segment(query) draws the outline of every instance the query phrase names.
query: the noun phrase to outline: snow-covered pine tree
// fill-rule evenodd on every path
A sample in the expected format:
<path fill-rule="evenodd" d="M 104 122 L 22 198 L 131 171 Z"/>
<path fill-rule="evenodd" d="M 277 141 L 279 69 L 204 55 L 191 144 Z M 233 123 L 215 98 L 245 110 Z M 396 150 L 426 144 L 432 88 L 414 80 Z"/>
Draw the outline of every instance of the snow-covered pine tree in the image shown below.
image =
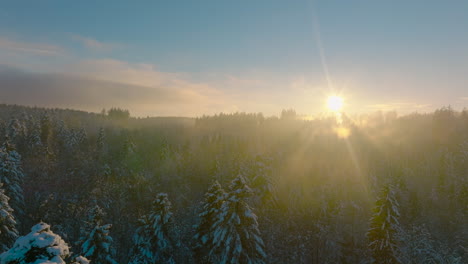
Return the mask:
<path fill-rule="evenodd" d="M 16 151 L 14 145 L 6 138 L 5 142 L 0 149 L 0 182 L 4 183 L 5 194 L 10 198 L 10 204 L 17 214 L 18 215 L 22 215 L 24 206 L 24 199 L 22 185 L 24 176 L 23 171 L 21 165 L 21 158 L 20 154 Z"/>
<path fill-rule="evenodd" d="M 96 146 L 96 158 L 99 160 L 101 160 L 105 154 L 106 141 L 104 128 L 101 127 L 99 131 Z"/>
<path fill-rule="evenodd" d="M 9 205 L 8 200 L 9 202 L 9 197 L 5 195 L 3 188 L 2 190 L 3 183 L 0 183 L 0 249 L 2 252 L 6 251 L 13 245 L 15 241 L 18 237 L 18 232 L 16 229 L 16 223 L 15 219 L 13 215 L 13 209 Z"/>
<path fill-rule="evenodd" d="M 215 181 L 208 190 L 205 194 L 205 199 L 202 207 L 202 211 L 199 215 L 200 219 L 200 223 L 195 226 L 196 230 L 196 233 L 194 237 L 195 243 L 194 248 L 198 259 L 202 261 L 207 257 L 206 250 L 209 248 L 213 241 L 214 225 L 216 222 L 222 206 L 226 198 L 226 194 L 219 183 Z"/>
<path fill-rule="evenodd" d="M 50 119 L 49 115 L 46 111 L 41 117 L 40 121 L 41 131 L 41 141 L 44 145 L 48 146 L 50 135 L 51 137 L 52 127 L 52 123 Z"/>
<path fill-rule="evenodd" d="M 85 143 L 87 139 L 87 134 L 85 129 L 83 128 L 78 128 L 80 129 L 71 128 L 73 129 L 62 131 L 66 133 L 65 135 L 59 136 L 62 137 L 64 136 L 63 142 L 64 146 L 63 145 L 64 149 L 67 153 L 74 153 L 76 154 L 80 149 L 85 147 L 86 145 Z"/>
<path fill-rule="evenodd" d="M 11 249 L 5 252 L 0 255 L 0 263 L 5 264 L 22 264 L 37 263 L 60 264 L 65 264 L 64 259 L 69 256 L 69 247 L 61 237 L 50 230 L 50 226 L 45 223 L 39 223 L 31 228 L 31 232 L 25 236 L 18 238 Z"/>
<path fill-rule="evenodd" d="M 251 186 L 254 192 L 259 199 L 263 202 L 265 202 L 272 198 L 273 189 L 271 179 L 272 169 L 270 165 L 271 163 L 271 159 L 266 158 L 259 155 L 255 159 L 253 169 L 254 176 L 251 180 Z"/>
<path fill-rule="evenodd" d="M 222 206 L 216 222 L 214 225 L 213 243 L 210 253 L 210 260 L 215 263 L 265 263 L 266 255 L 264 251 L 264 244 L 259 231 L 258 226 L 257 217 L 249 206 L 246 201 L 252 194 L 252 190 L 246 185 L 245 180 L 242 175 L 238 175 L 232 182 L 229 188 L 229 192 L 225 201 Z"/>
<path fill-rule="evenodd" d="M 314 234 L 317 242 L 314 247 L 316 248 L 316 256 L 319 263 L 339 263 L 342 256 L 342 248 L 341 243 L 344 231 L 341 227 L 339 221 L 343 216 L 344 205 L 330 197 L 337 197 L 336 193 L 332 192 L 330 193 L 323 193 L 320 213 L 315 225 L 316 229 Z"/>
<path fill-rule="evenodd" d="M 114 264 L 118 263 L 112 258 L 113 253 L 111 248 L 112 238 L 109 233 L 112 226 L 110 223 L 105 225 L 97 225 L 90 233 L 87 240 L 83 244 L 81 248 L 83 256 L 90 259 L 93 263 L 100 264 Z"/>
<path fill-rule="evenodd" d="M 130 254 L 130 259 L 129 264 L 149 264 L 153 263 L 154 256 L 153 249 L 151 242 L 152 233 L 151 232 L 151 225 L 148 216 L 144 216 L 138 220 L 138 227 L 133 238 L 133 247 Z"/>
<path fill-rule="evenodd" d="M 41 138 L 41 128 L 39 122 L 31 121 L 31 126 L 29 130 L 28 128 L 27 142 L 29 149 L 29 150 L 33 150 L 41 146 L 42 145 Z"/>
<path fill-rule="evenodd" d="M 175 263 L 171 253 L 174 245 L 170 236 L 169 231 L 172 220 L 171 204 L 166 193 L 159 193 L 153 203 L 152 207 L 152 211 L 149 216 L 145 216 L 140 219 L 140 227 L 138 228 L 134 237 L 134 247 L 132 250 L 132 256 L 129 264 L 162 263 Z"/>
<path fill-rule="evenodd" d="M 149 217 L 149 221 L 153 229 L 152 232 L 153 238 L 152 245 L 156 247 L 156 251 L 154 256 L 156 263 L 174 263 L 173 257 L 171 256 L 171 252 L 174 246 L 171 238 L 169 234 L 169 228 L 172 222 L 172 214 L 171 210 L 172 206 L 170 202 L 166 193 L 159 193 L 153 203 L 152 212 Z"/>
<path fill-rule="evenodd" d="M 392 185 L 386 185 L 382 190 L 376 203 L 370 223 L 370 228 L 367 234 L 369 242 L 369 247 L 371 251 L 373 260 L 372 263 L 385 264 L 401 263 L 398 257 L 397 235 L 399 230 L 399 205 L 395 197 L 395 194 Z"/>
<path fill-rule="evenodd" d="M 89 209 L 88 212 L 88 216 L 84 226 L 81 231 L 84 236 L 81 240 L 83 243 L 83 240 L 87 235 L 88 232 L 98 225 L 101 225 L 105 214 L 103 210 L 100 206 L 96 204 L 96 205 Z"/>
<path fill-rule="evenodd" d="M 430 264 L 441 263 L 442 255 L 435 246 L 435 242 L 431 235 L 427 229 L 424 225 L 420 226 L 413 225 L 408 231 L 400 230 L 400 238 L 405 244 L 401 251 L 402 263 L 426 263 Z"/>
<path fill-rule="evenodd" d="M 90 210 L 90 221 L 88 221 L 87 225 L 92 227 L 89 233 L 83 241 L 84 241 L 81 247 L 81 255 L 89 259 L 92 263 L 99 264 L 116 264 L 117 262 L 112 259 L 113 251 L 111 247 L 112 239 L 109 233 L 112 226 L 111 224 L 102 225 L 102 219 L 104 214 L 101 208 L 97 205 Z"/>
<path fill-rule="evenodd" d="M 18 120 L 19 119 L 14 118 L 10 120 L 10 121 L 7 128 L 7 135 L 12 142 L 17 142 L 17 137 L 21 136 L 19 135 L 24 135 L 24 131 L 25 129 L 23 123 Z"/>
<path fill-rule="evenodd" d="M 60 152 L 67 151 L 69 148 L 69 135 L 70 133 L 67 126 L 63 120 L 58 120 L 55 125 L 55 132 L 54 130 L 56 144 L 58 145 L 58 151 Z"/>

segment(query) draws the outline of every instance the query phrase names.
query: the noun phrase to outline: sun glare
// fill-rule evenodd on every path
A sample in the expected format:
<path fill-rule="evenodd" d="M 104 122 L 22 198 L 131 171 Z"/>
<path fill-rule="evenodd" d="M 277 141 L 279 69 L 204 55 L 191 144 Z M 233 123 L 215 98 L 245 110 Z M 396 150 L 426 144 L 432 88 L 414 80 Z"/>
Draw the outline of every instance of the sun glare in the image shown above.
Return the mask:
<path fill-rule="evenodd" d="M 332 111 L 337 112 L 341 110 L 343 106 L 343 101 L 344 101 L 342 97 L 336 96 L 329 96 L 327 100 L 327 105 L 328 109 Z"/>

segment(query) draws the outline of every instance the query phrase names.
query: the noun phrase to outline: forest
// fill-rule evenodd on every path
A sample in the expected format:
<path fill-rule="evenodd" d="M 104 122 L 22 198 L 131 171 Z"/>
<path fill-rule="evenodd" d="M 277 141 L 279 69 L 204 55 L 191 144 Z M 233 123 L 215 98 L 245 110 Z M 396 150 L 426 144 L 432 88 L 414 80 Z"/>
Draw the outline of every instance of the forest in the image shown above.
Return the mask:
<path fill-rule="evenodd" d="M 457 111 L 447 106 L 433 112 L 399 115 L 395 112 L 378 112 L 353 116 L 330 114 L 307 120 L 296 114 L 294 110 L 284 110 L 277 116 L 267 117 L 260 113 L 244 113 L 220 114 L 195 118 L 173 117 L 135 118 L 126 110 L 115 108 L 96 113 L 65 109 L 42 108 L 2 104 L 0 108 L 0 258 L 1 264 L 44 263 L 114 264 L 119 263 L 393 263 L 425 263 L 456 264 L 468 263 L 468 110 Z"/>

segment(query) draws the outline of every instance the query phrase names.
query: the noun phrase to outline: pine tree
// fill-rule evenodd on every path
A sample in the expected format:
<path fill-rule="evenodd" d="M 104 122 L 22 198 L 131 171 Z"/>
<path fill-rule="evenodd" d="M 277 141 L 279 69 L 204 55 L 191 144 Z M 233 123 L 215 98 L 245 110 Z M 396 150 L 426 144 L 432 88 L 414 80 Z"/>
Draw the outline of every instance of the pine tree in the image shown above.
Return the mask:
<path fill-rule="evenodd" d="M 152 232 L 153 238 L 152 245 L 156 246 L 155 259 L 156 263 L 175 263 L 171 255 L 171 252 L 174 246 L 171 238 L 169 234 L 170 226 L 172 223 L 172 214 L 171 210 L 172 206 L 170 202 L 166 193 L 159 193 L 153 204 L 152 212 L 149 217 L 149 221 L 153 229 Z"/>
<path fill-rule="evenodd" d="M 19 264 L 38 263 L 61 264 L 65 264 L 64 259 L 69 256 L 69 247 L 61 237 L 50 230 L 50 226 L 45 223 L 40 223 L 32 227 L 31 232 L 25 236 L 18 238 L 13 247 L 0 255 L 0 263 L 5 264 Z"/>
<path fill-rule="evenodd" d="M 14 118 L 10 120 L 10 121 L 7 128 L 7 135 L 12 142 L 17 142 L 17 138 L 25 134 L 24 132 L 25 130 L 24 124 L 17 119 L 15 118 Z"/>
<path fill-rule="evenodd" d="M 8 250 L 13 244 L 18 237 L 18 232 L 16 229 L 16 223 L 15 219 L 13 215 L 13 209 L 9 205 L 8 201 L 9 197 L 4 194 L 4 190 L 2 189 L 3 183 L 0 183 L 0 250 L 3 252 Z"/>
<path fill-rule="evenodd" d="M 140 219 L 140 225 L 134 237 L 134 247 L 132 251 L 132 257 L 130 263 L 174 263 L 171 253 L 174 245 L 170 236 L 169 231 L 172 220 L 171 204 L 166 193 L 159 193 L 153 203 L 152 207 L 152 211 L 149 216 L 145 216 Z"/>
<path fill-rule="evenodd" d="M 264 203 L 269 200 L 272 196 L 273 186 L 270 178 L 272 173 L 272 169 L 270 165 L 272 161 L 268 159 L 258 155 L 255 159 L 253 166 L 253 177 L 251 180 L 251 186 L 256 196 Z"/>
<path fill-rule="evenodd" d="M 372 253 L 373 261 L 372 263 L 392 264 L 401 262 L 398 258 L 397 235 L 399 228 L 399 204 L 395 198 L 395 194 L 391 185 L 387 185 L 382 190 L 374 208 L 372 217 L 370 221 L 370 228 L 367 234 L 369 241 L 369 247 Z"/>
<path fill-rule="evenodd" d="M 101 264 L 116 264 L 117 262 L 112 259 L 113 251 L 111 247 L 112 239 L 109 233 L 112 226 L 111 224 L 102 225 L 102 219 L 104 215 L 103 210 L 97 205 L 90 210 L 91 220 L 87 222 L 88 227 L 93 227 L 89 233 L 86 237 L 81 247 L 81 255 L 87 258 L 89 258 L 92 263 Z"/>
<path fill-rule="evenodd" d="M 98 225 L 101 225 L 105 214 L 103 210 L 99 205 L 96 205 L 89 209 L 88 210 L 88 217 L 86 221 L 85 222 L 84 226 L 81 230 L 82 235 L 83 235 L 80 241 L 83 242 L 86 237 L 88 232 Z"/>
<path fill-rule="evenodd" d="M 41 146 L 42 145 L 41 138 L 41 128 L 39 122 L 32 122 L 31 128 L 28 130 L 27 143 L 29 147 L 30 150 L 33 150 Z"/>
<path fill-rule="evenodd" d="M 202 207 L 202 212 L 198 215 L 201 219 L 200 223 L 196 227 L 196 233 L 194 237 L 195 243 L 195 250 L 200 260 L 204 258 L 206 248 L 211 245 L 213 240 L 214 226 L 216 222 L 222 206 L 224 202 L 226 194 L 219 183 L 216 180 L 211 186 L 205 195 L 205 200 Z"/>
<path fill-rule="evenodd" d="M 105 154 L 106 141 L 104 128 L 101 127 L 99 131 L 99 132 L 96 145 L 96 158 L 99 160 L 101 160 Z"/>
<path fill-rule="evenodd" d="M 56 144 L 58 145 L 59 152 L 68 151 L 69 149 L 69 136 L 70 132 L 69 132 L 68 128 L 63 120 L 58 120 L 55 126 L 55 133 L 54 131 Z M 41 134 L 42 136 L 42 131 Z"/>
<path fill-rule="evenodd" d="M 252 194 L 252 190 L 246 185 L 244 177 L 240 175 L 233 180 L 230 186 L 228 195 L 226 201 L 222 206 L 216 222 L 214 225 L 213 244 L 210 253 L 210 260 L 216 263 L 265 263 L 266 255 L 264 251 L 264 244 L 258 228 L 257 217 L 248 205 L 246 201 Z"/>
<path fill-rule="evenodd" d="M 152 233 L 152 227 L 149 219 L 147 216 L 143 216 L 139 221 L 138 225 L 139 225 L 133 238 L 133 242 L 134 244 L 131 253 L 131 258 L 128 264 L 149 264 L 154 262 L 154 257 L 153 248 L 151 243 Z"/>
<path fill-rule="evenodd" d="M 48 146 L 49 140 L 51 134 L 52 126 L 50 118 L 48 114 L 46 113 L 44 113 L 41 118 L 40 120 L 41 132 L 41 141 L 44 145 Z"/>
<path fill-rule="evenodd" d="M 22 215 L 24 206 L 24 199 L 22 185 L 24 176 L 23 171 L 21 165 L 21 157 L 19 153 L 15 149 L 14 145 L 10 144 L 8 137 L 0 150 L 0 182 L 3 182 L 5 187 L 5 192 L 8 197 L 10 197 L 10 204 L 17 214 Z"/>

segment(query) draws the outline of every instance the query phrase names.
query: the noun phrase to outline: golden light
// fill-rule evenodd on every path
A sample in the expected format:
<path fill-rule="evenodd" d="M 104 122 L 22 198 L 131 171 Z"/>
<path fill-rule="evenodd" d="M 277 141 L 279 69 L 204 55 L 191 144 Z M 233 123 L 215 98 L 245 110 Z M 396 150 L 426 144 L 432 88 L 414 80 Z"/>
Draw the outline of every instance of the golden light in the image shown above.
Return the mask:
<path fill-rule="evenodd" d="M 343 99 L 342 97 L 336 96 L 329 96 L 327 100 L 327 106 L 329 110 L 336 112 L 340 111 L 342 109 L 344 100 Z"/>
<path fill-rule="evenodd" d="M 335 126 L 334 131 L 339 138 L 345 139 L 349 137 L 351 133 L 350 129 L 346 128 L 347 127 L 339 126 L 341 127 L 336 127 Z"/>

